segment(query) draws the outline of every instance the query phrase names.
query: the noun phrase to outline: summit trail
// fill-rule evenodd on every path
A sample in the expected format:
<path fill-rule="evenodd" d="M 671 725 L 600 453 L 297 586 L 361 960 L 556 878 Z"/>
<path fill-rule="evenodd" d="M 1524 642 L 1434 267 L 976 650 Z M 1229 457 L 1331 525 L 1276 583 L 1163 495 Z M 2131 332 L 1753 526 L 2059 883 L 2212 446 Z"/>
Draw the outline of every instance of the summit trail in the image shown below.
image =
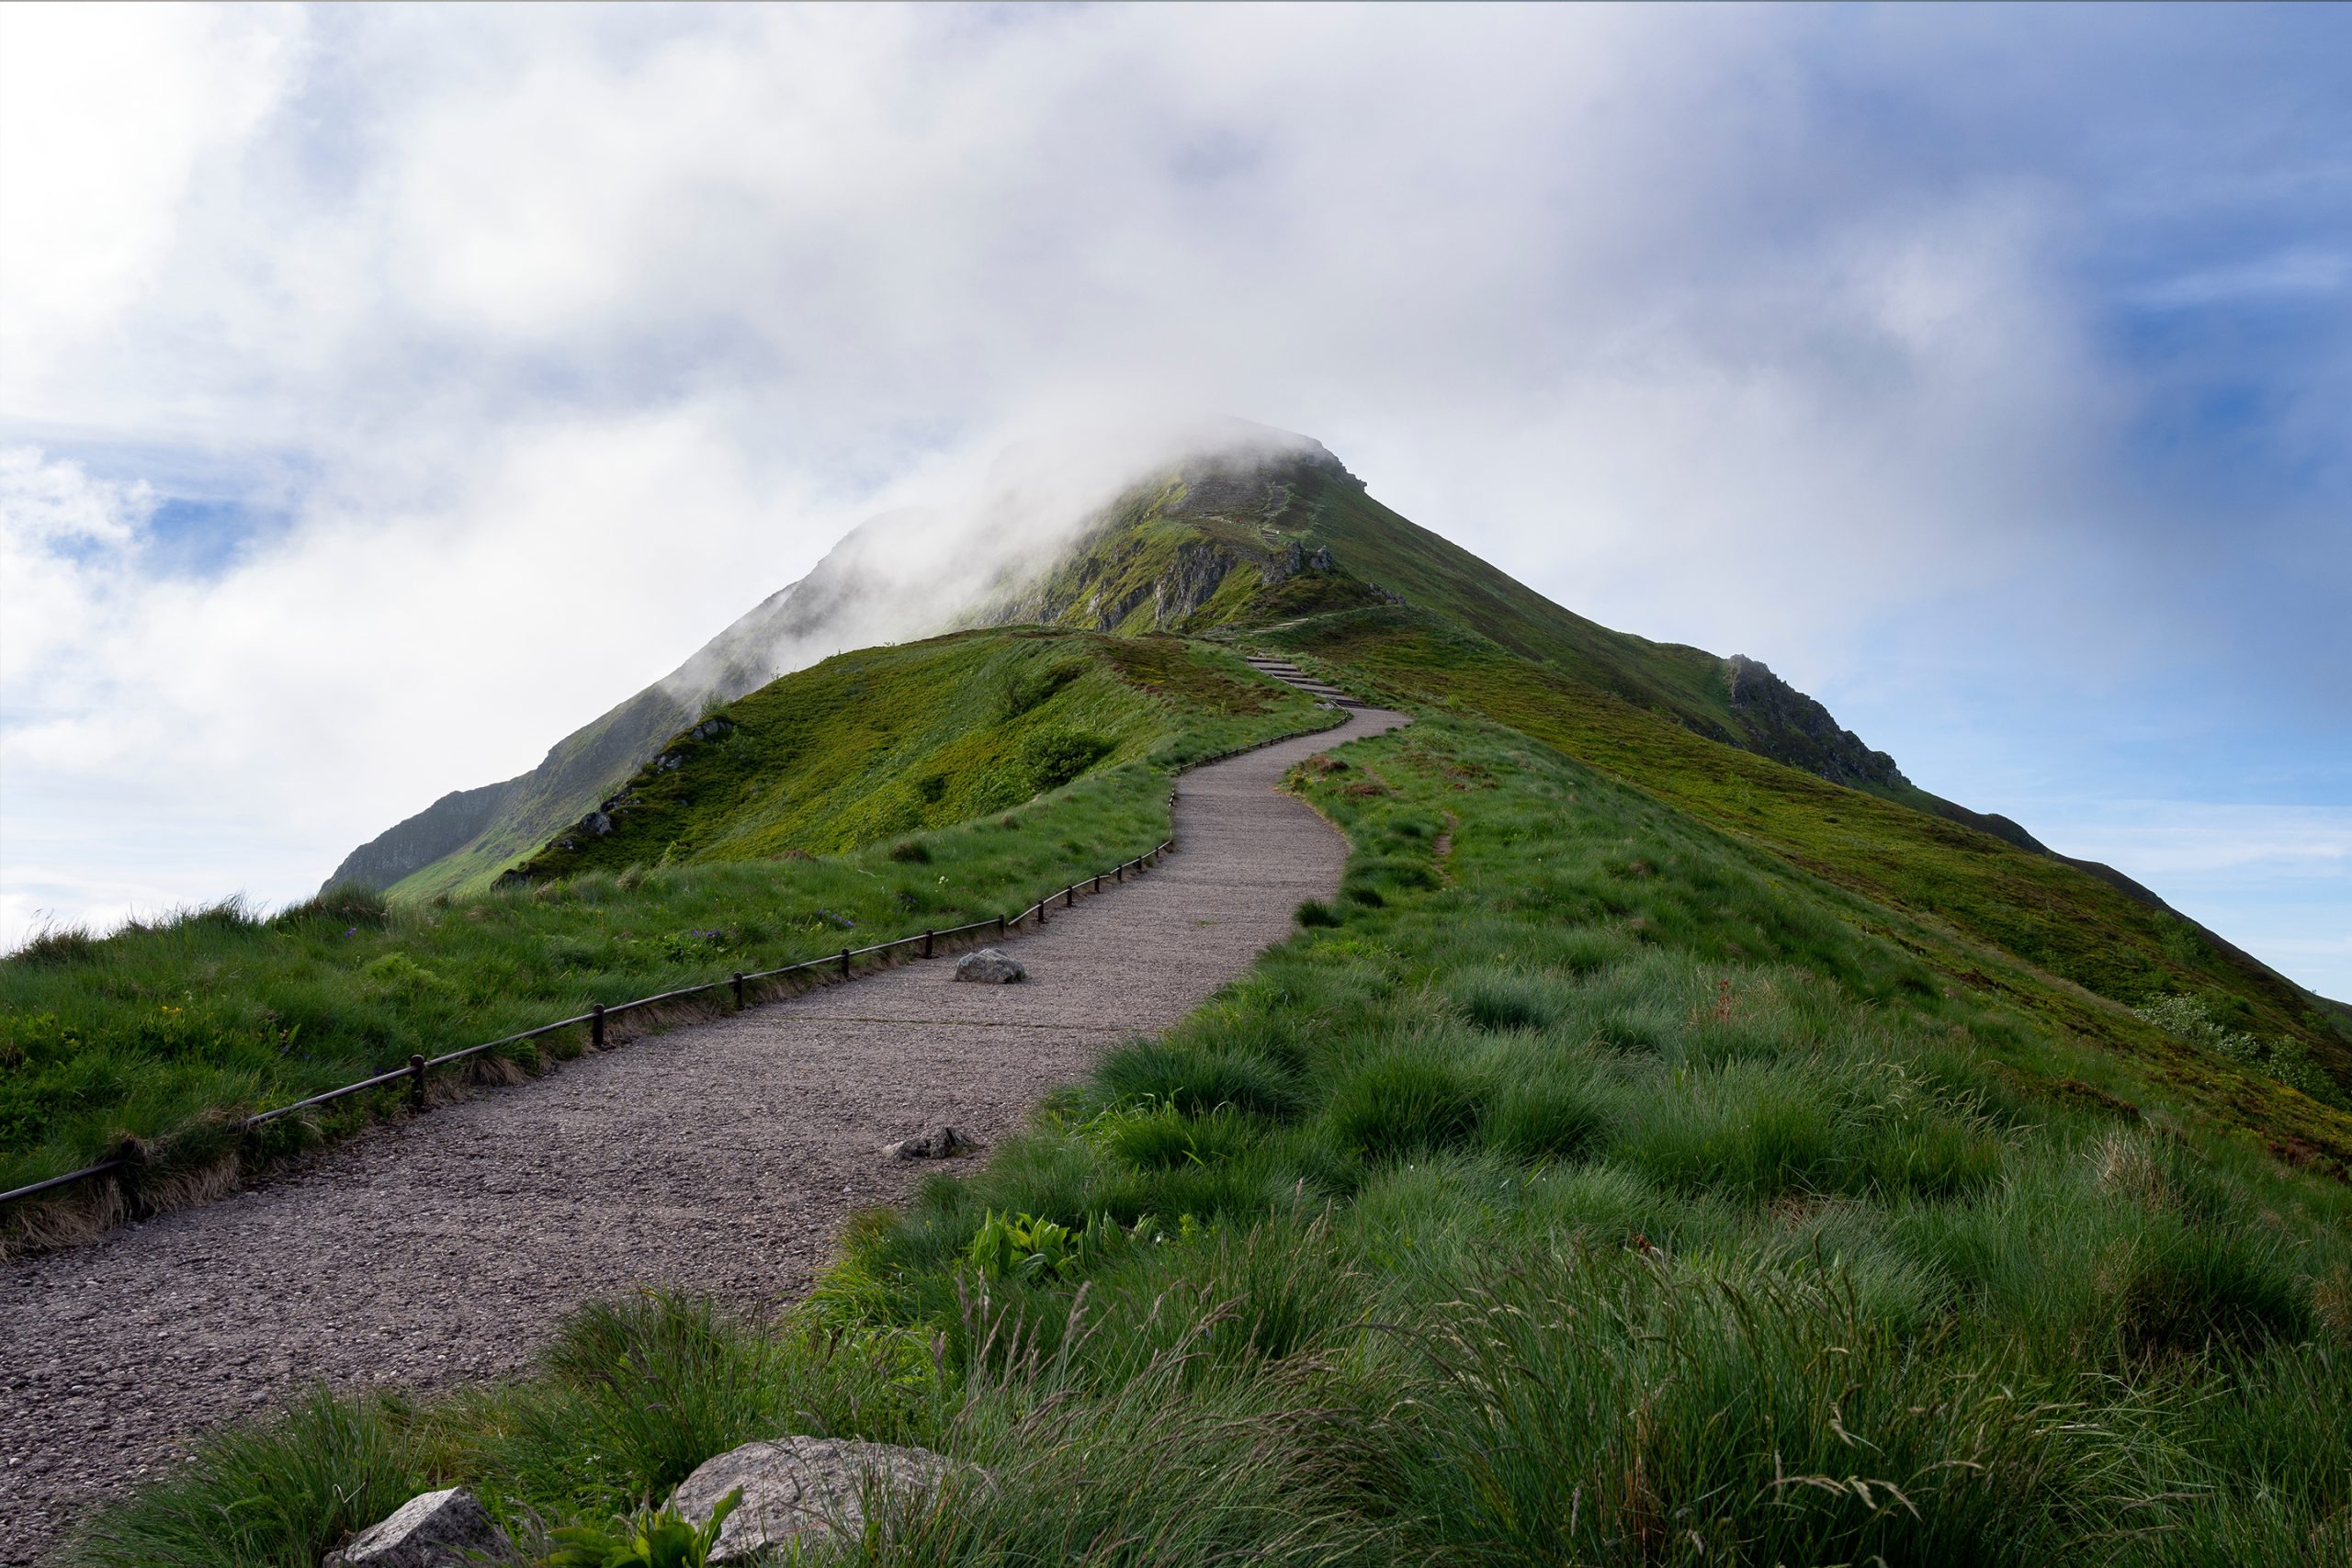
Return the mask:
<path fill-rule="evenodd" d="M 1289 932 L 1296 904 L 1337 890 L 1348 846 L 1311 808 L 1275 788 L 1286 768 L 1315 752 L 1396 728 L 1405 715 L 1359 707 L 1345 728 L 1276 743 L 1182 774 L 1174 816 L 1177 850 L 1157 868 L 1002 942 L 1028 967 L 1024 985 L 956 985 L 949 959 L 913 964 L 578 1059 L 549 1077 L 379 1129 L 294 1174 L 112 1233 L 90 1246 L 6 1264 L 0 1293 L 0 1562 L 26 1563 L 91 1502 L 164 1470 L 190 1436 L 290 1397 L 310 1384 L 425 1388 L 521 1369 L 564 1313 L 587 1300 L 656 1280 L 763 1311 L 806 1292 L 852 1212 L 910 1195 L 924 1169 L 880 1156 L 886 1142 L 948 1123 L 990 1145 L 1015 1129 L 1044 1091 L 1080 1076 L 1104 1047 L 1170 1026 Z"/>

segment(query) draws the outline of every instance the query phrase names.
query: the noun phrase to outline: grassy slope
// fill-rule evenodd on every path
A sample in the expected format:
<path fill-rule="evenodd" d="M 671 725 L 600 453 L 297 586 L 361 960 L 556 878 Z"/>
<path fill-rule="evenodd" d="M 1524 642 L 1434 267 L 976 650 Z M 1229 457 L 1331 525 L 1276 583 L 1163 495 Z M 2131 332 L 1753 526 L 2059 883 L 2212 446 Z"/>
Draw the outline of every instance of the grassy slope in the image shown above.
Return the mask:
<path fill-rule="evenodd" d="M 1307 701 L 1257 676 L 1233 657 L 1163 637 L 1135 640 L 1037 631 L 985 631 L 848 653 L 783 678 L 710 715 L 711 734 L 677 736 L 620 788 L 609 834 L 571 829 L 521 864 L 525 874 L 541 877 L 660 862 L 730 862 L 771 858 L 792 851 L 828 852 L 993 812 L 1024 799 L 1091 750 L 1112 763 L 1163 754 L 1170 743 L 1167 705 L 1184 711 L 1186 745 L 1205 751 L 1262 731 L 1270 720 L 1307 728 L 1313 716 Z"/>
<path fill-rule="evenodd" d="M 1973 984 L 2024 986 L 2064 998 L 2075 1028 L 2199 1083 L 2222 1113 L 2298 1151 L 2297 1139 L 2339 1160 L 2352 1156 L 2334 1119 L 2268 1079 L 2215 1069 L 2213 1055 L 2122 1015 L 2168 991 L 2201 995 L 2226 1027 L 2297 1043 L 2340 1088 L 2352 1092 L 2352 1032 L 2345 1017 L 2240 953 L 2211 943 L 2194 926 L 2058 859 L 2024 851 L 1967 823 L 1968 814 L 1917 789 L 1854 790 L 1771 761 L 1729 705 L 1720 660 L 1698 649 L 1650 643 L 1585 622 L 1376 502 L 1336 468 L 1309 459 L 1273 466 L 1277 484 L 1223 488 L 1206 507 L 1181 480 L 1136 495 L 1047 581 L 1039 606 L 1076 624 L 1135 600 L 1121 624 L 1151 611 L 1145 586 L 1179 572 L 1182 549 L 1224 548 L 1243 559 L 1188 625 L 1329 662 L 1331 672 L 1408 702 L 1453 703 L 1521 729 L 1784 855 L 1797 864 L 1966 940 L 1943 946 L 1943 961 Z M 1257 564 L 1291 544 L 1331 549 L 1338 572 L 1299 575 L 1268 591 Z M 1378 601 L 1372 583 L 1402 593 L 1405 607 Z M 2052 978 L 2093 994 L 2052 990 Z"/>
<path fill-rule="evenodd" d="M 764 762 L 772 793 L 820 790 L 827 820 L 801 825 L 837 857 L 668 865 L 584 865 L 554 885 L 410 905 L 331 899 L 261 922 L 230 906 L 95 942 L 61 942 L 0 964 L 0 1187 L 15 1186 L 109 1156 L 125 1136 L 147 1145 L 153 1194 L 164 1200 L 225 1157 L 220 1119 L 292 1100 L 403 1062 L 609 1003 L 1013 908 L 1061 879 L 1139 853 L 1164 835 L 1167 772 L 1193 756 L 1316 725 L 1310 702 L 1253 676 L 1229 656 L 1175 643 L 993 632 L 837 660 L 739 704 L 746 755 L 764 737 L 783 743 Z M 1026 738 L 1091 728 L 1117 739 L 1080 782 L 1029 802 L 1037 778 L 997 775 L 944 796 L 939 815 L 988 812 L 989 820 L 933 829 L 922 840 L 928 862 L 895 861 L 876 840 L 909 829 L 885 783 L 910 755 L 942 764 L 1001 751 L 1019 767 Z M 829 693 L 876 720 L 871 728 L 831 728 L 845 742 L 797 767 L 795 693 Z M 270 1133 L 248 1157 L 341 1130 L 373 1109 L 354 1101 L 347 1111 Z M 683 797 L 668 797 L 652 818 L 650 864 L 672 837 L 698 835 Z M 999 698 L 1026 681 L 1027 706 L 1009 722 Z M 739 821 L 752 837 L 775 828 L 755 817 Z"/>
<path fill-rule="evenodd" d="M 95 1529 L 74 1562 L 298 1565 L 424 1486 L 469 1482 L 525 1530 L 657 1497 L 704 1456 L 794 1429 L 924 1444 L 991 1467 L 996 1483 L 894 1521 L 840 1562 L 1643 1563 L 2342 1562 L 2352 1540 L 2352 1194 L 2211 1132 L 2193 1102 L 2022 998 L 1970 990 L 1886 936 L 1915 924 L 1517 734 L 1437 717 L 1298 775 L 1355 846 L 1340 903 L 1166 1039 L 1126 1045 L 979 1170 L 933 1180 L 910 1212 L 867 1224 L 817 1299 L 764 1329 L 656 1298 L 582 1314 L 549 1349 L 544 1376 L 428 1405 L 315 1401 L 270 1431 L 238 1434 Z"/>
<path fill-rule="evenodd" d="M 535 852 L 555 828 L 579 811 L 581 802 L 595 800 L 641 762 L 646 749 L 689 717 L 683 706 L 657 687 L 639 694 L 559 742 L 537 769 L 508 783 L 492 819 L 458 847 L 396 882 L 386 891 L 400 901 L 481 892 L 518 858 Z"/>
<path fill-rule="evenodd" d="M 1408 700 L 1461 706 L 1521 729 L 1705 819 L 1766 846 L 1808 871 L 1968 939 L 1944 947 L 1939 960 L 1965 983 L 1995 987 L 2026 982 L 1986 975 L 1984 947 L 2127 1009 L 2172 990 L 2207 996 L 2233 1026 L 2300 1041 L 2339 1084 L 2352 1089 L 2352 1045 L 2337 1021 L 2271 971 L 2205 942 L 2188 924 L 2062 862 L 2021 851 L 1994 837 L 1707 740 L 1579 682 L 1408 612 L 1380 608 L 1319 618 L 1269 636 L 1269 642 L 1329 663 L 1335 672 Z M 2335 1128 L 2301 1098 L 2214 1071 L 2211 1057 L 2179 1047 L 2119 1012 L 2072 998 L 2068 1026 L 2210 1082 L 2237 1120 L 2283 1137 Z M 2324 1145 L 2352 1156 L 2338 1131 Z"/>

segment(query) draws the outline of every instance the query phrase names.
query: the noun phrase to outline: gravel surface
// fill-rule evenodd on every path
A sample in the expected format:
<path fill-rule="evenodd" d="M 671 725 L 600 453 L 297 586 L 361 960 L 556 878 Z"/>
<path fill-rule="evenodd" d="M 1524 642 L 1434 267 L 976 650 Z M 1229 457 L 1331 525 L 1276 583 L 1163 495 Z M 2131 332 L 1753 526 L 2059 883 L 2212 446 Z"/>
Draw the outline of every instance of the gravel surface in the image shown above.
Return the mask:
<path fill-rule="evenodd" d="M 1286 767 L 1318 750 L 1405 723 L 1404 716 L 1367 708 L 1338 733 L 1284 742 L 1185 774 L 1176 809 L 1178 850 L 1159 866 L 1000 943 L 1029 969 L 1021 985 L 955 984 L 951 959 L 918 963 L 581 1058 L 545 1077 L 375 1130 L 303 1169 L 203 1206 L 124 1227 L 86 1247 L 0 1266 L 0 1563 L 27 1564 L 92 1502 L 169 1467 L 192 1434 L 282 1402 L 314 1382 L 423 1388 L 520 1370 L 564 1311 L 585 1299 L 662 1280 L 764 1310 L 805 1292 L 851 1212 L 909 1196 L 929 1167 L 883 1157 L 881 1145 L 946 1123 L 991 1146 L 1052 1087 L 1080 1076 L 1104 1045 L 1170 1026 L 1288 932 L 1296 903 L 1336 890 L 1346 846 L 1306 806 L 1272 789 Z"/>

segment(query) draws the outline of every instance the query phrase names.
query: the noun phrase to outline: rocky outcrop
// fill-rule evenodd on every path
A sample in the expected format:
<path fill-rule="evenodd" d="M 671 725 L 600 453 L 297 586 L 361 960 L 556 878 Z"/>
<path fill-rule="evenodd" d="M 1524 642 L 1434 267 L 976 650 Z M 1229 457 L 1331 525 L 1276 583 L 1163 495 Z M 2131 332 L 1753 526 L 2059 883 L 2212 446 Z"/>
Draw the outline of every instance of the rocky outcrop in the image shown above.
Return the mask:
<path fill-rule="evenodd" d="M 942 1126 L 927 1134 L 897 1141 L 884 1146 L 882 1152 L 890 1157 L 908 1160 L 951 1158 L 971 1151 L 978 1145 L 953 1127 Z"/>
<path fill-rule="evenodd" d="M 1214 543 L 1180 547 L 1173 568 L 1152 584 L 1155 625 L 1165 626 L 1184 620 L 1204 605 L 1239 561 L 1236 554 Z"/>
<path fill-rule="evenodd" d="M 780 1558 L 793 1549 L 807 1551 L 832 1540 L 854 1544 L 864 1532 L 867 1503 L 879 1497 L 909 1502 L 933 1492 L 955 1476 L 978 1488 L 992 1484 L 987 1472 L 928 1450 L 844 1439 L 796 1437 L 745 1445 L 704 1462 L 679 1485 L 668 1505 L 691 1522 L 704 1524 L 730 1493 L 740 1493 L 740 1503 L 726 1517 L 708 1561 L 715 1565 L 746 1562 L 765 1553 Z"/>
<path fill-rule="evenodd" d="M 497 1564 L 520 1564 L 523 1561 L 513 1541 L 469 1491 L 460 1487 L 420 1495 L 324 1558 L 321 1568 L 479 1568 Z"/>
<path fill-rule="evenodd" d="M 1025 968 L 1020 962 L 994 948 L 983 948 L 959 958 L 954 976 L 959 981 L 989 984 L 1005 984 L 1022 981 L 1025 978 Z"/>
<path fill-rule="evenodd" d="M 1892 786 L 1909 784 L 1889 754 L 1869 748 L 1855 733 L 1841 727 L 1820 702 L 1789 685 L 1760 661 L 1736 655 L 1724 661 L 1730 686 L 1730 706 L 1751 750 L 1839 784 Z"/>
<path fill-rule="evenodd" d="M 1335 560 L 1328 546 L 1319 547 L 1309 554 L 1300 541 L 1293 541 L 1286 549 L 1279 551 L 1262 568 L 1263 580 L 1267 587 L 1276 586 L 1304 573 L 1329 574 L 1336 570 Z M 1375 590 L 1393 602 L 1402 604 L 1401 599 L 1375 586 Z"/>

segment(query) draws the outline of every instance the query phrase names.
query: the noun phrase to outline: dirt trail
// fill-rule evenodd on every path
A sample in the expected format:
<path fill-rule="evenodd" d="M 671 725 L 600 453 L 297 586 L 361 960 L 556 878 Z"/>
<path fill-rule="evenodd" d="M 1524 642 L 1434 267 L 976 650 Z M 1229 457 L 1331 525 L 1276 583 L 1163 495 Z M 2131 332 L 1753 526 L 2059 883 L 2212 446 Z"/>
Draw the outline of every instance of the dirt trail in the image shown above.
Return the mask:
<path fill-rule="evenodd" d="M 661 1280 L 763 1308 L 805 1292 L 849 1213 L 909 1196 L 926 1168 L 880 1157 L 879 1145 L 945 1122 L 992 1145 L 1017 1128 L 1043 1091 L 1081 1075 L 1106 1044 L 1170 1026 L 1288 932 L 1296 903 L 1335 891 L 1346 846 L 1308 807 L 1272 788 L 1288 765 L 1319 750 L 1396 727 L 1405 716 L 1365 708 L 1343 730 L 1279 744 L 1184 774 L 1175 815 L 1179 849 L 1158 868 L 1001 943 L 1027 965 L 1030 980 L 1010 987 L 956 985 L 950 960 L 919 963 L 577 1060 L 545 1078 L 374 1131 L 304 1170 L 208 1205 L 125 1227 L 88 1247 L 0 1267 L 0 1563 L 27 1564 L 89 1502 L 169 1465 L 190 1434 L 283 1400 L 313 1382 L 424 1387 L 519 1369 L 561 1314 L 584 1299 Z"/>

